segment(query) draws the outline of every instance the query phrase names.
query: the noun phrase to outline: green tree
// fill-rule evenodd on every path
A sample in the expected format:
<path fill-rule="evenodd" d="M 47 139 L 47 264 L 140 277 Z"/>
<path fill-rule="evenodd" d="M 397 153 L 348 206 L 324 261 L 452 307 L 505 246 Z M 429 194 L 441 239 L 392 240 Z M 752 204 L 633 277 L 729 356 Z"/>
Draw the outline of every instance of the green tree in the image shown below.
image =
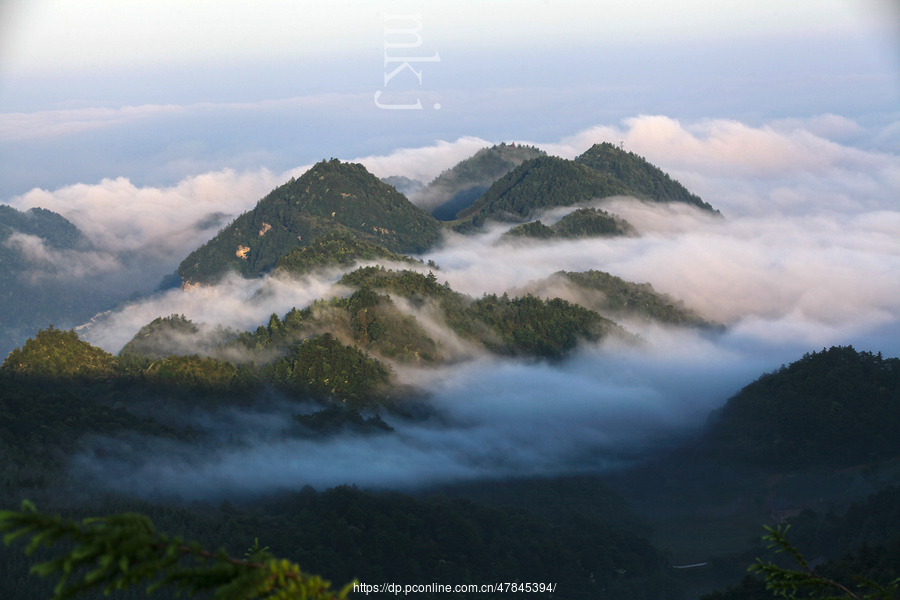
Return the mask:
<path fill-rule="evenodd" d="M 31 537 L 25 552 L 30 555 L 42 545 L 50 547 L 61 541 L 73 544 L 70 550 L 32 568 L 32 572 L 44 577 L 59 577 L 52 600 L 70 598 L 89 590 L 102 590 L 106 593 L 139 585 L 147 585 L 148 594 L 161 587 L 173 587 L 190 595 L 208 590 L 216 600 L 285 600 L 298 599 L 321 600 L 344 599 L 352 588 L 352 582 L 339 592 L 331 590 L 330 583 L 301 571 L 298 565 L 286 560 L 278 560 L 256 542 L 243 559 L 232 558 L 223 550 L 212 552 L 202 549 L 199 544 L 157 532 L 151 520 L 141 514 L 127 514 L 85 519 L 79 522 L 41 513 L 29 501 L 23 501 L 22 511 L 0 511 L 0 531 L 5 531 L 4 542 L 8 545 L 20 537 Z"/>
<path fill-rule="evenodd" d="M 787 540 L 786 534 L 790 526 L 772 528 L 766 527 L 768 534 L 762 538 L 770 542 L 769 548 L 775 548 L 777 552 L 785 552 L 791 555 L 800 569 L 788 569 L 770 562 L 766 563 L 759 559 L 749 568 L 750 572 L 764 575 L 767 589 L 785 598 L 797 598 L 797 593 L 807 597 L 810 592 L 822 600 L 895 600 L 900 586 L 900 577 L 884 585 L 860 576 L 854 576 L 859 589 L 855 592 L 839 582 L 828 578 L 811 568 L 799 551 Z"/>

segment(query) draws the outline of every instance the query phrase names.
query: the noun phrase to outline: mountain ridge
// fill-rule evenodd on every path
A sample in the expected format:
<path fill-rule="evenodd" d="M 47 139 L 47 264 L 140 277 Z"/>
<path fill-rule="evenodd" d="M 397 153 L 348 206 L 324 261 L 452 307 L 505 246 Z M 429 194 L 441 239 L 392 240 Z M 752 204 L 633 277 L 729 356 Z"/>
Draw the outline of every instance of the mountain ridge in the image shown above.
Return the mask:
<path fill-rule="evenodd" d="M 231 271 L 245 277 L 254 277 L 273 269 L 279 260 L 298 246 L 307 246 L 317 238 L 329 233 L 350 235 L 398 253 L 421 252 L 439 240 L 441 228 L 437 221 L 413 204 L 393 187 L 379 180 L 361 165 L 332 160 L 319 162 L 299 178 L 292 180 L 270 192 L 251 210 L 241 215 L 209 241 L 186 257 L 177 269 L 185 287 L 214 282 Z"/>

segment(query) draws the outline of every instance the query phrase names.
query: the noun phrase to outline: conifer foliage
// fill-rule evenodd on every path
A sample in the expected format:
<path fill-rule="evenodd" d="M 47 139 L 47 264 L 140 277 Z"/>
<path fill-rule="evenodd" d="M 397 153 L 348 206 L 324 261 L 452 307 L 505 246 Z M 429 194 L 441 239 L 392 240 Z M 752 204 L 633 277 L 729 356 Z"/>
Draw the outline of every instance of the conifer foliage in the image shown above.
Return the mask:
<path fill-rule="evenodd" d="M 123 514 L 100 518 L 89 518 L 79 522 L 41 513 L 29 501 L 23 501 L 22 511 L 0 511 L 0 531 L 5 531 L 4 541 L 7 545 L 21 537 L 31 537 L 25 553 L 31 554 L 43 545 L 49 547 L 59 542 L 75 543 L 72 549 L 32 568 L 33 572 L 44 577 L 59 577 L 52 600 L 70 598 L 90 590 L 102 590 L 106 593 L 145 584 L 149 593 L 161 587 L 173 587 L 190 595 L 203 591 L 212 591 L 215 600 L 286 600 L 291 599 L 328 600 L 345 598 L 352 587 L 352 583 L 336 594 L 321 577 L 304 574 L 297 565 L 285 560 L 278 560 L 257 543 L 243 559 L 232 558 L 223 550 L 212 552 L 202 549 L 198 543 L 192 543 L 157 532 L 151 520 L 140 514 Z"/>

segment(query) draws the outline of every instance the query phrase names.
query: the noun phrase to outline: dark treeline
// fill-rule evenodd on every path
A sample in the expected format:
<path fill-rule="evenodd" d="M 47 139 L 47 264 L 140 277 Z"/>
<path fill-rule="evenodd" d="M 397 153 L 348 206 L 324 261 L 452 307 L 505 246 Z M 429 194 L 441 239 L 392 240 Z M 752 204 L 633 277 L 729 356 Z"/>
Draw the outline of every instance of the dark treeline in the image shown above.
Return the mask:
<path fill-rule="evenodd" d="M 494 507 L 464 499 L 441 496 L 420 500 L 404 494 L 367 492 L 343 485 L 320 493 L 309 487 L 240 507 L 226 500 L 218 506 L 196 503 L 186 508 L 113 498 L 95 500 L 91 509 L 107 513 L 140 512 L 153 519 L 158 528 L 240 556 L 257 539 L 278 556 L 285 557 L 341 586 L 354 578 L 364 582 L 479 584 L 511 581 L 557 583 L 556 598 L 624 598 L 678 600 L 684 597 L 671 577 L 663 557 L 642 537 L 597 518 L 575 515 L 552 525 L 528 511 Z M 50 585 L 27 573 L 32 560 L 23 555 L 20 547 L 0 548 L 6 576 L 0 578 L 0 598 L 18 600 L 48 597 Z M 63 510 L 67 517 L 80 517 L 91 513 L 85 508 Z M 121 597 L 136 598 L 146 593 L 136 589 Z M 447 597 L 443 594 L 419 594 L 427 598 Z"/>
<path fill-rule="evenodd" d="M 900 577 L 900 487 L 891 486 L 869 496 L 866 501 L 852 504 L 843 516 L 831 512 L 821 515 L 807 509 L 797 516 L 787 520 L 789 526 L 788 537 L 807 559 L 816 561 L 815 572 L 854 591 L 867 579 L 883 586 Z M 748 575 L 735 586 L 703 596 L 700 600 L 772 600 L 773 594 L 759 577 Z M 783 556 L 769 556 L 767 560 L 776 560 L 790 566 L 791 561 Z"/>
<path fill-rule="evenodd" d="M 634 232 L 633 227 L 624 220 L 594 208 L 582 208 L 567 214 L 554 224 L 546 227 L 540 220 L 519 225 L 510 230 L 503 236 L 542 239 L 576 239 L 596 237 L 605 237 L 630 234 Z"/>
<path fill-rule="evenodd" d="M 2 495 L 5 507 L 28 495 L 73 515 L 89 515 L 88 509 L 69 507 L 73 497 L 89 503 L 91 513 L 136 510 L 150 514 L 165 529 L 239 555 L 258 538 L 276 552 L 340 584 L 350 579 L 419 582 L 480 583 L 498 578 L 557 582 L 565 591 L 556 597 L 683 598 L 684 585 L 667 566 L 667 559 L 645 538 L 652 530 L 615 494 L 598 485 L 597 479 L 499 482 L 445 488 L 435 497 L 369 492 L 343 487 L 321 492 L 306 491 L 246 504 L 167 506 L 127 500 L 86 500 L 89 491 L 68 492 L 77 484 L 66 479 L 67 457 L 77 453 L 85 436 L 144 436 L 196 445 L 205 444 L 203 431 L 163 424 L 137 410 L 140 404 L 221 407 L 233 403 L 250 405 L 265 386 L 277 387 L 292 397 L 338 400 L 319 412 L 295 418 L 295 429 L 281 435 L 393 435 L 390 427 L 376 414 L 357 410 L 382 401 L 391 371 L 359 350 L 325 333 L 288 345 L 289 351 L 263 368 L 192 355 L 153 360 L 128 353 L 115 357 L 78 339 L 75 333 L 49 328 L 12 354 L 0 369 L 0 439 Z M 717 423 L 730 419 L 730 406 L 789 389 L 795 402 L 843 402 L 858 412 L 869 413 L 897 393 L 896 361 L 847 347 L 813 353 L 749 385 L 713 418 L 708 439 L 685 450 L 709 457 L 712 442 L 725 445 L 713 456 L 718 465 L 696 481 L 705 496 L 718 486 L 740 491 L 750 479 L 734 468 L 746 457 L 733 458 Z M 899 503 L 895 486 L 842 513 L 805 511 L 792 519 L 794 539 L 804 554 L 833 560 L 819 568 L 839 579 L 861 573 L 878 581 L 888 581 L 897 570 Z M 527 350 L 529 337 L 514 325 L 526 322 L 564 350 L 571 341 L 560 335 L 569 325 L 553 318 L 555 304 L 530 297 L 515 299 L 487 296 L 462 308 L 478 315 L 480 321 Z M 373 269 L 360 271 L 353 277 L 386 278 L 392 291 L 419 294 L 422 302 L 457 296 L 430 276 Z M 9 576 L 0 580 L 0 598 L 42 598 L 43 583 L 26 575 L 29 562 L 15 548 L 1 550 Z M 781 420 L 772 420 L 765 411 L 745 409 L 741 428 L 750 432 L 785 427 Z M 759 584 L 749 579 L 713 598 L 758 598 Z M 673 462 L 665 468 L 666 484 L 682 489 L 692 486 L 689 473 Z M 576 320 L 576 329 L 595 322 L 592 311 L 568 311 L 562 303 L 559 314 Z M 726 571 L 737 574 L 751 558 L 766 556 L 763 548 L 748 548 Z M 751 479 L 774 473 L 765 459 L 742 466 Z M 380 294 L 363 286 L 357 308 L 370 308 Z M 647 491 L 665 498 L 670 511 L 685 501 L 667 490 Z M 899 403 L 888 401 L 879 418 L 889 426 Z M 787 407 L 783 420 L 795 420 L 808 412 L 795 407 Z M 891 448 L 875 457 L 881 462 L 897 455 Z M 175 318 L 176 329 L 189 330 L 181 318 Z"/>
<path fill-rule="evenodd" d="M 760 378 L 743 389 L 726 403 L 712 424 L 706 439 L 722 454 L 721 459 L 768 467 L 799 468 L 818 466 L 841 467 L 887 459 L 900 453 L 900 360 L 866 352 L 858 352 L 852 346 L 831 348 L 805 355 L 802 359 Z"/>

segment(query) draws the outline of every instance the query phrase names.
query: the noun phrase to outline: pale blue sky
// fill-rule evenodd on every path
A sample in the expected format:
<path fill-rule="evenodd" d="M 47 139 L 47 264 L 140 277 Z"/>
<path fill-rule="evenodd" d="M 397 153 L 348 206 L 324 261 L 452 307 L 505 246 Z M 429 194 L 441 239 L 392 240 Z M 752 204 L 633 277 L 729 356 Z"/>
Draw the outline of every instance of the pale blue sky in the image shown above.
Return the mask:
<path fill-rule="evenodd" d="M 233 0 L 198 1 L 148 0 L 12 0 L 4 3 L 4 55 L 1 63 L 5 72 L 48 73 L 109 67 L 216 63 L 226 60 L 306 59 L 326 55 L 350 56 L 380 48 L 382 40 L 380 28 L 384 15 L 419 13 L 427 23 L 426 34 L 442 46 L 526 48 L 595 46 L 599 40 L 614 43 L 640 41 L 674 42 L 743 38 L 761 35 L 815 33 L 828 34 L 888 31 L 890 0 L 744 1 L 682 0 L 671 2 L 652 0 L 594 2 L 555 0 L 519 0 L 403 2 L 263 0 L 251 3 Z"/>
<path fill-rule="evenodd" d="M 685 120 L 732 119 L 758 127 L 774 120 L 834 114 L 854 120 L 862 127 L 852 144 L 896 152 L 896 136 L 883 132 L 900 119 L 900 48 L 894 0 L 721 2 L 711 0 L 586 2 L 546 0 L 400 2 L 326 1 L 154 1 L 6 0 L 0 8 L 0 202 L 38 186 L 46 189 L 124 175 L 138 185 L 171 185 L 186 177 L 224 168 L 286 170 L 332 156 L 347 159 L 474 136 L 490 141 L 521 139 L 551 143 L 598 125 L 617 125 L 627 118 L 647 113 Z M 439 54 L 441 61 L 421 62 L 422 84 L 406 70 L 384 86 L 385 15 L 421 14 L 423 43 L 413 51 L 419 56 Z M 383 103 L 423 102 L 422 111 L 381 110 L 372 97 L 380 89 Z"/>

